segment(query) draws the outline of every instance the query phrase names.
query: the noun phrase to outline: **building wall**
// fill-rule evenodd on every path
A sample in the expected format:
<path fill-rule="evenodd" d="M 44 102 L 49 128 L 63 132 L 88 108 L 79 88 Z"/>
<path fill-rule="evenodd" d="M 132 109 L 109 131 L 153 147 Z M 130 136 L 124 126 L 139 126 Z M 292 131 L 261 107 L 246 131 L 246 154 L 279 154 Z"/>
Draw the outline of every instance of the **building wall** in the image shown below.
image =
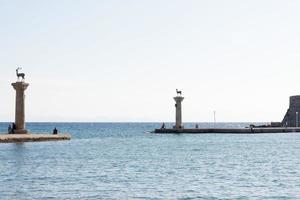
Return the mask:
<path fill-rule="evenodd" d="M 291 96 L 290 99 L 290 103 L 289 108 L 286 113 L 282 122 L 283 126 L 294 127 L 296 126 L 296 118 L 297 120 L 296 114 L 298 111 L 298 126 L 300 126 L 300 120 L 299 122 L 300 114 L 300 95 L 296 95 L 298 96 Z"/>

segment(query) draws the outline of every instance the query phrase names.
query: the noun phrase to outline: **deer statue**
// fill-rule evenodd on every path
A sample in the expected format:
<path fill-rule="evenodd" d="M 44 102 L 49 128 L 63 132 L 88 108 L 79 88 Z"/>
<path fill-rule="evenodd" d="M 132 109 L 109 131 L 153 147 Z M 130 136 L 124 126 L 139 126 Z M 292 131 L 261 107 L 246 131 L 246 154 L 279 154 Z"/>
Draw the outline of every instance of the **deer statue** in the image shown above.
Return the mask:
<path fill-rule="evenodd" d="M 25 78 L 25 74 L 23 73 L 19 73 L 19 70 L 23 69 L 19 67 L 16 69 L 16 74 L 19 81 L 20 76 L 21 78 L 22 76 L 22 82 Z"/>
<path fill-rule="evenodd" d="M 179 91 L 177 88 L 176 91 L 177 95 L 182 95 L 182 91 Z"/>

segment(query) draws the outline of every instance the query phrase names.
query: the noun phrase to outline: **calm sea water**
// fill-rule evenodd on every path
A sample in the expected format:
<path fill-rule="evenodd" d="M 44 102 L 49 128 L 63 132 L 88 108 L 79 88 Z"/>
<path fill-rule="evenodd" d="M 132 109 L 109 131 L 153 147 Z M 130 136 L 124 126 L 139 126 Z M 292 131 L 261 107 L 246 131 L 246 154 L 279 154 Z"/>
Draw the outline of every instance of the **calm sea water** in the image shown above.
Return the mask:
<path fill-rule="evenodd" d="M 71 141 L 50 142 L 15 144 L 0 144 L 0 199 L 130 199 L 290 199 L 300 199 L 300 134 L 293 133 L 277 134 L 245 135 L 228 134 L 188 135 L 160 135 L 148 133 L 161 125 L 156 123 L 30 123 L 26 126 L 33 132 L 50 132 L 56 126 L 60 131 L 71 133 L 73 137 Z M 200 124 L 200 127 L 244 127 L 246 124 Z M 0 123 L 0 132 L 6 131 L 8 123 Z"/>

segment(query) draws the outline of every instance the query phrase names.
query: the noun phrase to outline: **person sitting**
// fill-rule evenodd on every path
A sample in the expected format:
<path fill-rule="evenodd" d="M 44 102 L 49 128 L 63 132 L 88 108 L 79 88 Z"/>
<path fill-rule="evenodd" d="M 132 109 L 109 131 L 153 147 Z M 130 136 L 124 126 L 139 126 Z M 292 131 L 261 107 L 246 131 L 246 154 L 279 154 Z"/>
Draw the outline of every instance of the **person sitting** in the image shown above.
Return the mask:
<path fill-rule="evenodd" d="M 58 129 L 57 131 L 56 126 L 53 130 L 53 134 L 58 134 Z"/>
<path fill-rule="evenodd" d="M 8 133 L 11 134 L 12 134 L 12 128 L 10 124 L 9 123 L 8 129 Z"/>
<path fill-rule="evenodd" d="M 14 135 L 16 128 L 16 124 L 14 123 L 12 123 L 12 132 Z"/>
<path fill-rule="evenodd" d="M 56 127 L 53 129 L 53 134 L 58 134 L 58 131 Z"/>

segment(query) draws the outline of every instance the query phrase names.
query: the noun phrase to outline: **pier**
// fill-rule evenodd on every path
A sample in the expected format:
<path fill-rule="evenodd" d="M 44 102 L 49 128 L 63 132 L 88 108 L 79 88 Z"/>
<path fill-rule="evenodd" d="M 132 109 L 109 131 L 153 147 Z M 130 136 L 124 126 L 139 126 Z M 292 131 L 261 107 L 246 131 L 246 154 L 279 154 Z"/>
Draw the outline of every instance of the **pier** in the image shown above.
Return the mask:
<path fill-rule="evenodd" d="M 182 121 L 182 102 L 184 98 L 182 95 L 182 91 L 178 91 L 176 88 L 177 96 L 173 97 L 176 102 L 175 107 L 175 125 L 170 128 L 166 128 L 164 122 L 161 128 L 153 130 L 154 133 L 165 134 L 183 133 L 192 134 L 251 134 L 274 133 L 295 133 L 300 132 L 299 122 L 300 104 L 300 95 L 292 96 L 290 98 L 290 105 L 284 118 L 281 122 L 272 122 L 268 124 L 256 126 L 250 124 L 249 127 L 241 128 L 198 128 L 198 125 L 196 124 L 195 128 L 184 128 Z M 214 117 L 215 120 L 215 114 Z"/>
<path fill-rule="evenodd" d="M 29 133 L 26 128 L 25 111 L 25 91 L 30 84 L 25 82 L 25 74 L 18 71 L 22 68 L 16 68 L 17 81 L 11 84 L 16 92 L 15 99 L 15 122 L 9 125 L 7 133 L 0 134 L 0 143 L 14 143 L 31 142 L 50 141 L 67 140 L 71 140 L 71 135 L 67 134 L 58 133 L 58 131 L 55 126 L 52 134 L 35 134 Z"/>
<path fill-rule="evenodd" d="M 298 127 L 270 127 L 268 128 L 204 128 L 178 129 L 155 129 L 154 133 L 167 134 L 177 134 L 181 133 L 192 134 L 251 134 L 272 133 L 285 133 L 300 132 L 300 128 Z"/>
<path fill-rule="evenodd" d="M 29 133 L 25 134 L 0 134 L 0 143 L 14 143 L 33 142 L 50 141 L 69 140 L 71 139 L 71 136 L 68 134 L 32 134 Z"/>

